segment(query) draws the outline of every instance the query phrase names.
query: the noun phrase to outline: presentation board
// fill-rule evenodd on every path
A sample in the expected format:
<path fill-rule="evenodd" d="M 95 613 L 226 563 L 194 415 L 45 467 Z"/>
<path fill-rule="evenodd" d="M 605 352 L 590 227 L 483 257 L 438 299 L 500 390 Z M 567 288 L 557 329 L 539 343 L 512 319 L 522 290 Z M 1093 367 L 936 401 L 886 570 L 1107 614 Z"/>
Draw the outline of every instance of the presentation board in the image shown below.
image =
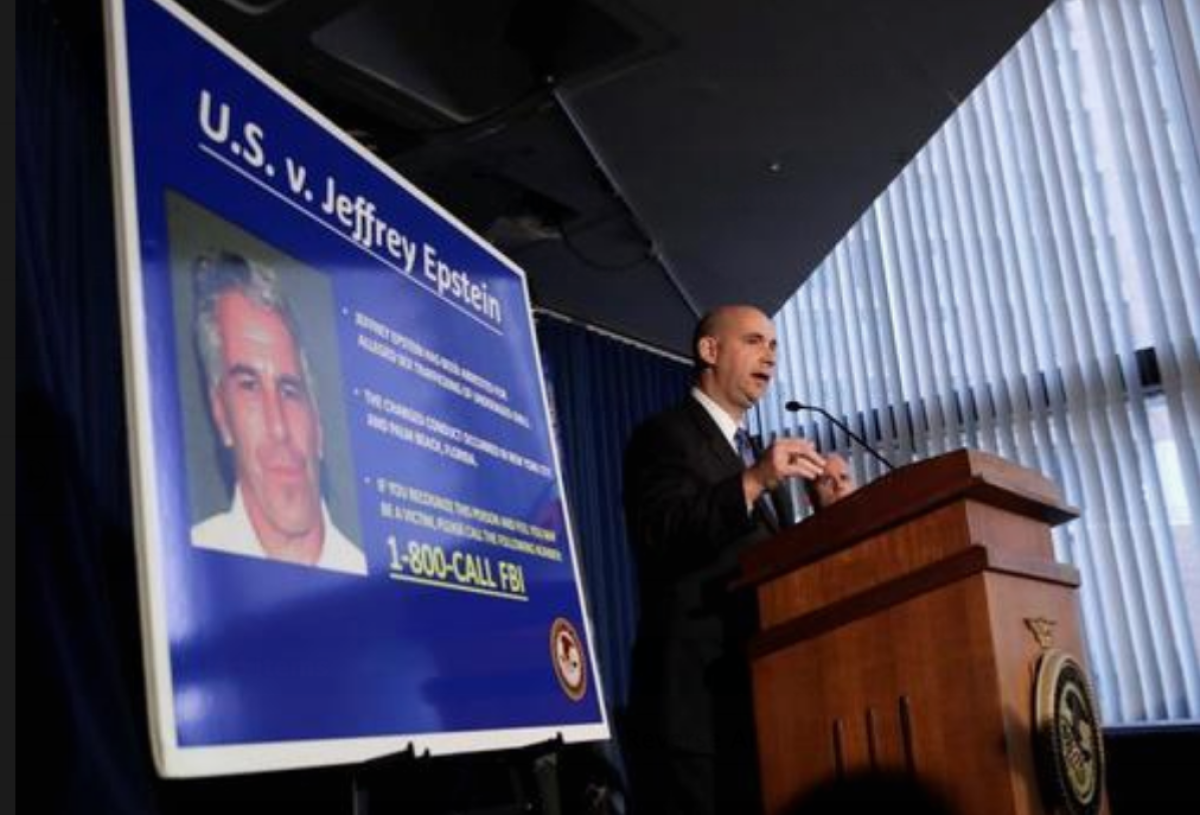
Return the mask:
<path fill-rule="evenodd" d="M 112 0 L 108 9 L 110 84 L 127 393 L 147 685 L 155 760 L 163 776 L 198 776 L 362 761 L 408 749 L 439 754 L 520 746 L 560 736 L 568 742 L 609 737 L 524 275 L 521 270 L 184 10 L 157 0 Z"/>

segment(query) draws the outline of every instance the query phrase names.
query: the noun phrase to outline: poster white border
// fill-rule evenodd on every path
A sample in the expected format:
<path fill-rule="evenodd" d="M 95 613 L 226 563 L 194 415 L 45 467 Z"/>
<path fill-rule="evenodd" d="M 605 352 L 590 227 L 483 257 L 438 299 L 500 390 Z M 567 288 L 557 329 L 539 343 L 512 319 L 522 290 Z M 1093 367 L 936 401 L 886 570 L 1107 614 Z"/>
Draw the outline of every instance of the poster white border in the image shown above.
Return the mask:
<path fill-rule="evenodd" d="M 590 610 L 586 602 L 556 436 L 543 376 L 538 376 L 538 388 L 551 447 L 575 582 L 601 721 L 597 723 L 441 733 L 182 748 L 177 742 L 161 543 L 157 537 L 161 517 L 158 502 L 155 437 L 151 425 L 150 375 L 143 317 L 145 312 L 128 56 L 124 0 L 106 0 L 106 33 L 114 196 L 127 412 L 144 663 L 153 756 L 157 770 L 164 777 L 199 777 L 363 762 L 412 748 L 418 754 L 442 755 L 523 747 L 561 737 L 565 742 L 604 740 L 610 737 L 607 709 L 596 658 Z M 390 180 L 411 194 L 519 277 L 524 296 L 526 318 L 539 375 L 543 371 L 526 276 L 520 268 L 440 206 L 183 8 L 168 0 L 147 0 L 163 9 Z"/>

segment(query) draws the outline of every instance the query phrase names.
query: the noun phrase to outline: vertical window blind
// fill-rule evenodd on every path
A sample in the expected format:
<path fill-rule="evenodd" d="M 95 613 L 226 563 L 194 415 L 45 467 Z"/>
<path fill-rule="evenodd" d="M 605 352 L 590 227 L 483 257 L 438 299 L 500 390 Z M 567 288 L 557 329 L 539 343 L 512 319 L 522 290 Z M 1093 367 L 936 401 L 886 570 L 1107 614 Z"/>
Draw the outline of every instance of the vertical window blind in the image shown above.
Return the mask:
<path fill-rule="evenodd" d="M 1055 531 L 1056 555 L 1080 569 L 1085 633 L 1101 707 L 1109 724 L 1200 720 L 1200 356 L 1200 0 L 1058 0 L 856 224 L 776 317 L 782 356 L 773 393 L 752 417 L 762 435 L 799 434 L 850 454 L 860 482 L 878 476 L 878 466 L 817 416 L 783 412 L 782 402 L 795 397 L 831 410 L 900 464 L 964 446 L 997 453 L 1052 477 L 1083 516 Z"/>

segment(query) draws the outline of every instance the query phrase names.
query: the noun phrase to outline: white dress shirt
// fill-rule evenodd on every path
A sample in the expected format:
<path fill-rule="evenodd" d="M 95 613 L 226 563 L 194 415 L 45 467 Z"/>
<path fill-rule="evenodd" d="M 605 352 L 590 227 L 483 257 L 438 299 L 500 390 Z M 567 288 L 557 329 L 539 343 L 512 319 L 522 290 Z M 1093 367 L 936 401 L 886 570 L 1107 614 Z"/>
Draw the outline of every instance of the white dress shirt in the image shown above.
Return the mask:
<path fill-rule="evenodd" d="M 200 548 L 233 554 L 262 558 L 268 557 L 266 551 L 260 542 L 246 511 L 240 487 L 235 490 L 233 502 L 228 511 L 214 515 L 192 527 L 191 534 L 192 544 Z M 320 556 L 315 567 L 361 575 L 367 575 L 366 555 L 346 537 L 333 523 L 323 500 L 321 506 L 324 528 L 324 538 Z"/>

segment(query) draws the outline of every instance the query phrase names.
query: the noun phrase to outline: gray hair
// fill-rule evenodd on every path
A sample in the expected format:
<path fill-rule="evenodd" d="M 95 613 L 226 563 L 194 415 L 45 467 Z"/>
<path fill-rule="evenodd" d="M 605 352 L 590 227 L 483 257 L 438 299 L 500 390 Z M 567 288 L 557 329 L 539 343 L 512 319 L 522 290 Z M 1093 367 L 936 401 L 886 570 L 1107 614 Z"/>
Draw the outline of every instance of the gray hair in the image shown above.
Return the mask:
<path fill-rule="evenodd" d="M 277 314 L 283 321 L 293 341 L 300 362 L 305 386 L 316 409 L 316 393 L 309 363 L 302 341 L 298 323 L 284 294 L 277 273 L 270 267 L 233 252 L 220 251 L 199 256 L 194 263 L 195 338 L 200 359 L 209 389 L 215 388 L 221 380 L 223 351 L 221 334 L 216 314 L 221 297 L 233 293 L 240 294 L 252 302 Z"/>

